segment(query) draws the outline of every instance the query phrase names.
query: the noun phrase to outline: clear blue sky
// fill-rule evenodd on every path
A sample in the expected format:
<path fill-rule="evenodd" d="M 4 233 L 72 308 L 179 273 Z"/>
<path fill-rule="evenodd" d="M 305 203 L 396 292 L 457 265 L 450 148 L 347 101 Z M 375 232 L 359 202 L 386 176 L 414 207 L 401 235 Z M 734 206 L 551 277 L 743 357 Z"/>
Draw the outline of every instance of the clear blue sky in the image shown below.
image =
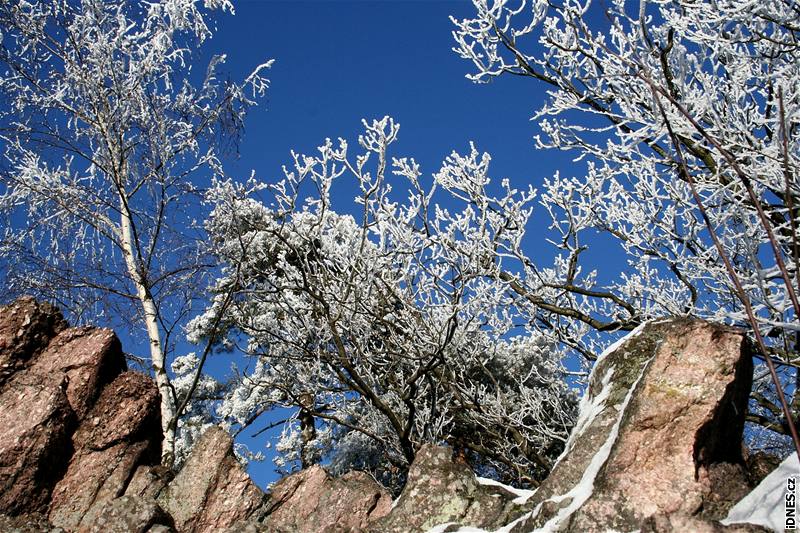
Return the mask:
<path fill-rule="evenodd" d="M 495 175 L 513 175 L 522 182 L 537 181 L 553 172 L 563 159 L 554 154 L 537 154 L 531 147 L 535 126 L 529 118 L 542 96 L 541 87 L 529 80 L 505 79 L 493 84 L 475 85 L 463 77 L 471 66 L 453 53 L 449 14 L 461 17 L 471 15 L 471 3 L 442 1 L 282 2 L 249 0 L 237 3 L 236 15 L 219 17 L 218 32 L 205 51 L 228 53 L 228 68 L 235 78 L 245 76 L 253 66 L 271 57 L 276 60 L 270 74 L 272 85 L 264 104 L 249 115 L 240 160 L 227 169 L 246 175 L 252 167 L 263 180 L 279 176 L 281 164 L 289 162 L 289 149 L 310 152 L 326 137 L 345 137 L 352 140 L 361 130 L 360 120 L 392 115 L 402 126 L 396 154 L 414 156 L 429 173 L 438 169 L 440 161 L 454 149 L 466 152 L 470 139 L 476 142 L 479 149 L 493 154 Z"/>
<path fill-rule="evenodd" d="M 454 149 L 466 153 L 470 141 L 493 155 L 492 174 L 496 181 L 508 176 L 519 187 L 538 184 L 557 170 L 571 174 L 582 173 L 564 152 L 536 152 L 532 138 L 539 130 L 530 118 L 545 97 L 545 87 L 533 80 L 508 77 L 480 86 L 464 78 L 473 67 L 453 53 L 449 14 L 461 18 L 473 15 L 471 3 L 464 1 L 307 1 L 287 2 L 248 0 L 236 2 L 236 16 L 219 15 L 215 37 L 203 47 L 194 67 L 203 73 L 211 54 L 226 53 L 228 58 L 226 69 L 232 78 L 241 79 L 266 59 L 276 59 L 270 73 L 271 87 L 265 100 L 248 117 L 238 159 L 226 162 L 226 170 L 231 177 L 246 179 L 252 168 L 260 180 L 273 181 L 281 177 L 281 165 L 290 163 L 289 150 L 310 153 L 326 138 L 346 137 L 354 146 L 362 121 L 389 115 L 402 125 L 394 156 L 414 156 L 427 176 L 438 170 L 442 159 Z M 553 254 L 542 238 L 545 227 L 530 227 L 531 256 L 543 259 Z M 263 487 L 277 478 L 270 460 L 250 465 L 251 476 Z M 231 360 L 221 355 L 211 362 L 212 371 L 224 372 Z M 243 439 L 255 451 L 263 448 L 264 435 L 255 440 Z M 245 436 L 261 429 L 257 423 Z M 265 434 L 275 438 L 279 429 Z"/>

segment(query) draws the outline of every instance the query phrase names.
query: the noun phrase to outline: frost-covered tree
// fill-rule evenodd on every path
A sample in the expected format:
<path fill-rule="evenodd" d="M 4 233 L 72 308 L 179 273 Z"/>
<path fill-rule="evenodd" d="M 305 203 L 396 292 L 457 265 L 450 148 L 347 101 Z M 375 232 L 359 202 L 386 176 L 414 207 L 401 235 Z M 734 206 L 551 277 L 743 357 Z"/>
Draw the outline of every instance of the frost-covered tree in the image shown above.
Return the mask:
<path fill-rule="evenodd" d="M 504 75 L 524 76 L 547 86 L 549 96 L 535 114 L 542 133 L 535 138 L 537 148 L 571 151 L 586 171 L 577 177 L 557 175 L 545 182 L 541 202 L 551 215 L 559 245 L 571 264 L 577 265 L 595 230 L 608 233 L 621 245 L 630 269 L 616 281 L 597 288 L 591 279 L 565 279 L 560 289 L 579 296 L 593 290 L 605 294 L 606 316 L 619 317 L 617 326 L 628 330 L 646 315 L 694 315 L 749 327 L 761 345 L 760 358 L 774 360 L 783 379 L 798 380 L 800 360 L 797 284 L 800 261 L 798 225 L 800 142 L 800 10 L 793 0 L 740 1 L 736 0 L 616 0 L 598 6 L 587 0 L 473 0 L 475 16 L 465 19 L 454 19 L 455 52 L 475 65 L 471 80 L 484 83 Z M 762 373 L 754 389 L 750 420 L 788 435 L 789 427 L 777 391 L 764 388 L 771 372 Z M 792 419 L 800 414 L 800 394 L 794 394 Z M 788 388 L 799 390 L 797 381 Z"/>
<path fill-rule="evenodd" d="M 449 443 L 481 471 L 508 481 L 534 486 L 548 471 L 564 444 L 575 416 L 575 397 L 564 378 L 563 359 L 567 351 L 548 327 L 539 325 L 550 314 L 520 290 L 520 284 L 544 284 L 559 277 L 564 264 L 537 272 L 538 280 L 526 280 L 521 247 L 531 211 L 533 191 L 514 191 L 507 182 L 490 183 L 488 156 L 472 148 L 467 155 L 451 154 L 428 186 L 415 160 L 390 158 L 388 152 L 400 126 L 388 118 L 365 124 L 358 154 L 352 154 L 346 140 L 326 141 L 315 155 L 296 155 L 283 181 L 269 187 L 252 182 L 244 187 L 221 181 L 208 195 L 215 208 L 207 228 L 224 270 L 217 283 L 218 299 L 189 326 L 196 341 L 213 331 L 220 316 L 228 347 L 241 349 L 253 362 L 226 394 L 218 414 L 234 428 L 245 428 L 265 412 L 285 407 L 290 415 L 278 448 L 280 465 L 312 464 L 324 459 L 335 472 L 356 468 L 371 471 L 386 484 L 397 487 L 422 443 Z M 356 204 L 336 206 L 335 199 L 357 190 Z M 555 289 L 547 298 L 554 305 L 562 304 Z M 272 196 L 267 204 L 255 198 L 258 192 Z"/>
<path fill-rule="evenodd" d="M 217 77 L 225 56 L 215 57 L 204 74 L 190 71 L 191 50 L 211 36 L 207 18 L 212 10 L 233 11 L 229 0 L 167 0 L 148 2 L 129 0 L 11 0 L 0 3 L 0 137 L 4 156 L 0 174 L 0 209 L 3 219 L 0 253 L 8 295 L 30 292 L 58 302 L 78 319 L 116 315 L 146 329 L 152 368 L 161 396 L 165 463 L 171 463 L 179 401 L 166 369 L 171 335 L 189 312 L 207 262 L 197 246 L 198 236 L 189 217 L 199 177 L 220 173 L 220 151 L 236 139 L 245 111 L 266 88 L 262 65 L 240 84 Z"/>

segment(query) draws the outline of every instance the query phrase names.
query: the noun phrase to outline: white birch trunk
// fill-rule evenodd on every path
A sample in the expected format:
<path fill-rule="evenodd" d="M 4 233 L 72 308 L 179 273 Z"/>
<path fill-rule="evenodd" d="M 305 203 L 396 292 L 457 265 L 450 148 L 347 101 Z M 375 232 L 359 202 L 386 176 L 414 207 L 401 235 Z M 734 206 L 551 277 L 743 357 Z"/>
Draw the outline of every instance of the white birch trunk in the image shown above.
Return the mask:
<path fill-rule="evenodd" d="M 175 430 L 171 428 L 170 423 L 174 415 L 175 407 L 166 366 L 165 356 L 161 341 L 157 318 L 156 306 L 142 273 L 137 267 L 134 251 L 130 216 L 123 200 L 121 207 L 121 232 L 123 252 L 129 274 L 136 288 L 138 297 L 142 306 L 149 343 L 151 361 L 154 369 L 156 383 L 161 396 L 162 454 L 162 465 L 171 466 L 174 458 Z"/>

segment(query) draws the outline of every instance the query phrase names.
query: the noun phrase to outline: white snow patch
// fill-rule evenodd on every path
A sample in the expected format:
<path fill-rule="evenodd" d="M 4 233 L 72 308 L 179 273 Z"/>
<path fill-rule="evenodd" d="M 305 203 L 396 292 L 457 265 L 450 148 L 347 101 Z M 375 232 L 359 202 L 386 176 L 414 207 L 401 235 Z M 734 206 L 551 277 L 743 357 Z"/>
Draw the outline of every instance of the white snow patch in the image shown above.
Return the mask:
<path fill-rule="evenodd" d="M 785 516 L 784 499 L 786 488 L 787 478 L 791 477 L 800 478 L 800 465 L 797 455 L 794 451 L 751 492 L 732 508 L 726 518 L 720 521 L 724 525 L 747 523 L 764 526 L 778 532 L 783 532 Z"/>
<path fill-rule="evenodd" d="M 592 458 L 581 479 L 571 490 L 562 495 L 552 497 L 548 501 L 559 502 L 571 497 L 570 503 L 564 507 L 541 528 L 535 531 L 542 533 L 548 533 L 558 530 L 563 521 L 584 504 L 592 494 L 596 476 L 601 468 L 606 462 L 617 439 L 622 420 L 628 405 L 638 385 L 650 364 L 656 356 L 656 351 L 643 366 L 638 376 L 630 388 L 618 410 L 619 414 L 605 441 Z M 539 504 L 533 513 L 537 513 L 542 504 Z M 605 391 L 609 387 L 603 387 Z"/>
<path fill-rule="evenodd" d="M 603 376 L 601 382 L 601 391 L 594 398 L 589 398 L 588 389 L 581 399 L 579 406 L 579 415 L 562 452 L 555 462 L 553 468 L 572 450 L 576 438 L 584 432 L 584 431 L 604 409 L 605 402 L 611 391 L 610 383 L 614 373 L 614 368 L 610 367 Z"/>
<path fill-rule="evenodd" d="M 510 493 L 515 495 L 516 497 L 512 502 L 516 504 L 524 504 L 535 492 L 535 490 L 518 489 L 489 478 L 480 477 L 476 477 L 477 482 L 482 485 L 499 487 Z"/>
<path fill-rule="evenodd" d="M 603 377 L 601 382 L 602 390 L 594 397 L 589 399 L 588 388 L 581 399 L 579 405 L 579 415 L 563 451 L 554 463 L 553 468 L 558 464 L 565 455 L 571 451 L 575 440 L 591 423 L 603 409 L 605 400 L 610 392 L 609 384 L 613 373 L 613 366 Z M 600 362 L 627 342 L 640 335 L 645 326 L 654 322 L 645 322 L 638 326 L 628 334 L 614 342 L 601 353 L 596 360 L 589 378 L 590 383 L 596 371 Z"/>
<path fill-rule="evenodd" d="M 645 326 L 661 322 L 647 321 L 639 325 L 633 330 L 607 347 L 597 358 L 595 361 L 594 368 L 606 357 L 618 349 L 624 344 L 630 340 L 640 335 Z"/>

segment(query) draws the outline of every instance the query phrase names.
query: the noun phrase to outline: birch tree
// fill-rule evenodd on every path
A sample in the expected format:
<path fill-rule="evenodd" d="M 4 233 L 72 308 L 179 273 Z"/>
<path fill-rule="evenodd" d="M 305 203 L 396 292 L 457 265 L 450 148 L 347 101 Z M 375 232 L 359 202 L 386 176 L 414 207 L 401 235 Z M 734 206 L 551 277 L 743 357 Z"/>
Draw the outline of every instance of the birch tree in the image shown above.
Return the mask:
<path fill-rule="evenodd" d="M 131 0 L 11 0 L 0 4 L 0 96 L 0 136 L 5 154 L 0 174 L 0 212 L 4 218 L 1 252 L 8 290 L 12 293 L 31 292 L 57 301 L 79 319 L 113 312 L 143 326 L 148 338 L 150 362 L 161 397 L 164 464 L 172 464 L 178 403 L 167 369 L 170 340 L 197 298 L 201 276 L 209 263 L 197 247 L 198 236 L 189 214 L 196 206 L 197 181 L 221 172 L 220 154 L 227 144 L 236 140 L 245 112 L 268 87 L 262 71 L 270 64 L 259 65 L 241 84 L 227 81 L 217 75 L 225 56 L 214 57 L 204 74 L 191 72 L 191 50 L 212 36 L 208 19 L 212 11 L 234 11 L 228 0 L 138 2 Z"/>
<path fill-rule="evenodd" d="M 544 182 L 542 204 L 549 212 L 558 245 L 574 264 L 588 266 L 581 257 L 596 229 L 611 235 L 628 261 L 628 271 L 617 280 L 596 289 L 612 296 L 605 301 L 627 317 L 633 304 L 636 318 L 648 315 L 693 315 L 749 328 L 759 345 L 759 357 L 770 369 L 758 374 L 748 419 L 785 435 L 792 432 L 790 421 L 800 413 L 800 394 L 795 393 L 791 413 L 781 406 L 781 387 L 769 391 L 765 383 L 794 376 L 788 390 L 800 391 L 797 278 L 800 267 L 797 223 L 800 103 L 800 9 L 790 0 L 745 1 L 617 0 L 600 7 L 587 0 L 473 0 L 474 14 L 464 19 L 453 18 L 454 51 L 475 68 L 467 77 L 482 84 L 503 76 L 519 76 L 545 85 L 548 97 L 535 112 L 541 132 L 535 139 L 536 148 L 570 151 L 583 170 L 575 176 L 557 175 Z M 586 295 L 585 283 L 561 283 L 563 291 Z M 630 329 L 636 319 L 620 324 L 621 329 Z"/>

